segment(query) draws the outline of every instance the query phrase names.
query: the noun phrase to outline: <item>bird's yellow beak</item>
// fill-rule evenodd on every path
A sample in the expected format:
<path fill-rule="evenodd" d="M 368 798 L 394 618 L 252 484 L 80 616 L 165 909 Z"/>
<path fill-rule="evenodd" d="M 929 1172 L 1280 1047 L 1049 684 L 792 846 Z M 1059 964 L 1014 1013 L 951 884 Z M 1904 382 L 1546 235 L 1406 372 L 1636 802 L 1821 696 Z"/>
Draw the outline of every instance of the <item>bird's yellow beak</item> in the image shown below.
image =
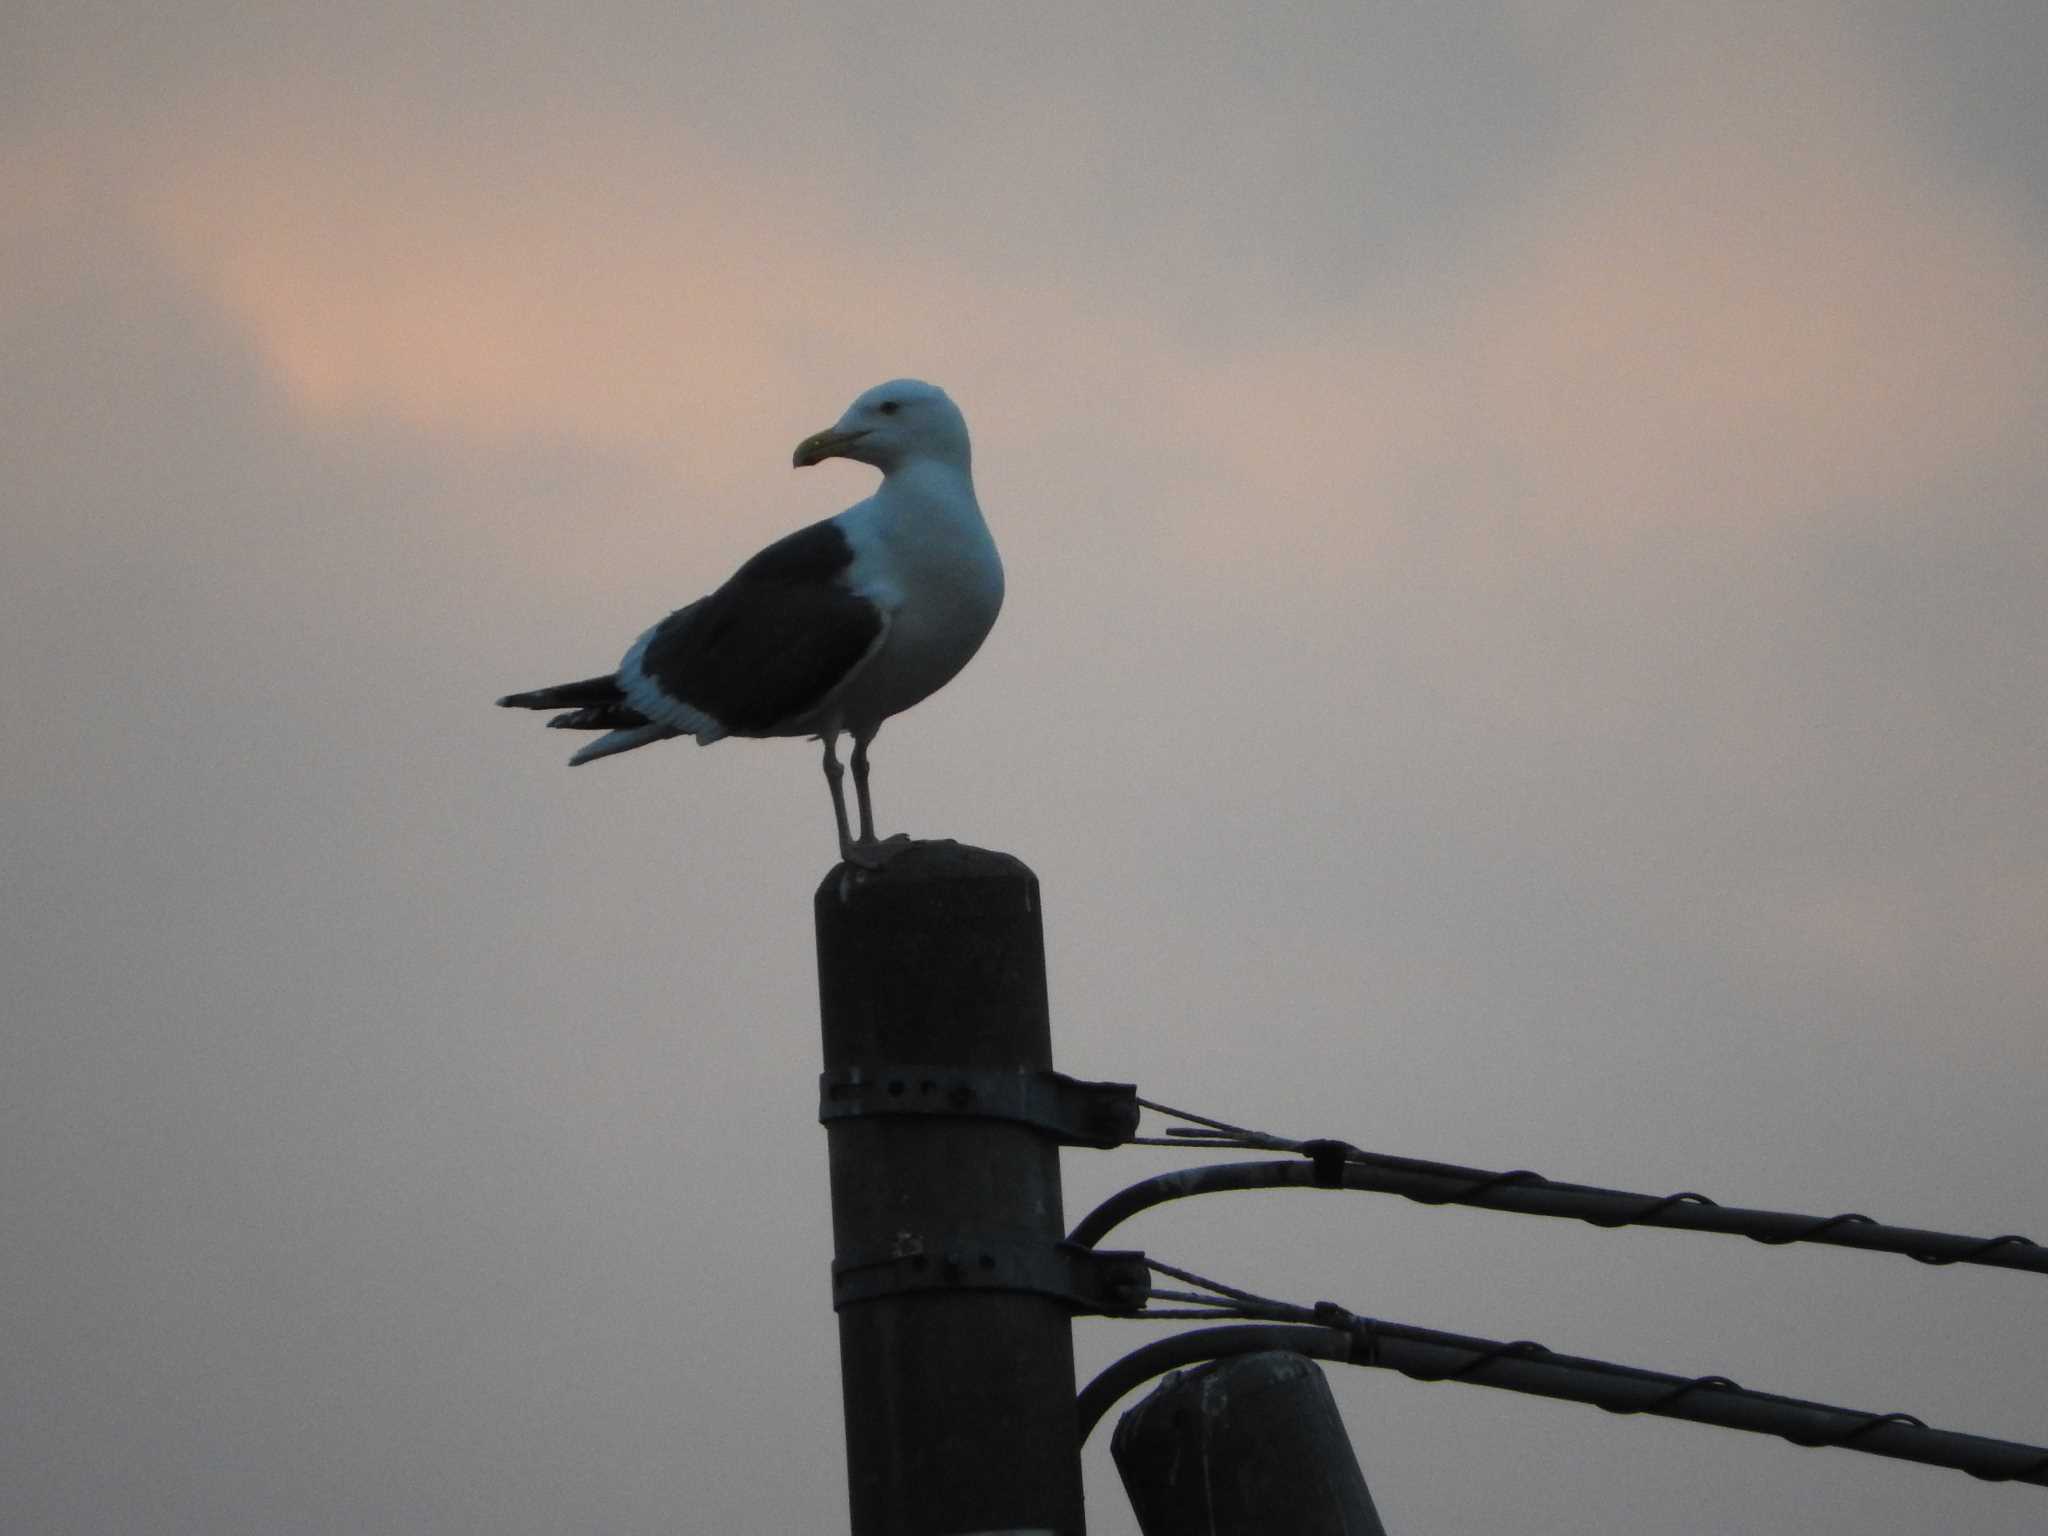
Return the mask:
<path fill-rule="evenodd" d="M 805 439 L 796 448 L 793 457 L 793 467 L 810 467 L 830 457 L 845 456 L 850 448 L 869 433 L 865 430 L 842 431 L 828 428 Z"/>

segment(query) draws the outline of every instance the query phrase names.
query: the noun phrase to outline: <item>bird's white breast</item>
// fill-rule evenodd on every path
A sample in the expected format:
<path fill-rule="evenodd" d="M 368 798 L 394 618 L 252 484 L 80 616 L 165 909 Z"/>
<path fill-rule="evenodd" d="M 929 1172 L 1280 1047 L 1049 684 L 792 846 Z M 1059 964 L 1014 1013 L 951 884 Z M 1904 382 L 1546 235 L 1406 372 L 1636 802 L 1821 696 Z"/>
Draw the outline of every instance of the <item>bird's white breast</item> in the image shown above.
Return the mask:
<path fill-rule="evenodd" d="M 882 646 L 833 702 L 849 730 L 868 727 L 923 700 L 957 674 L 974 655 L 993 626 L 1003 600 L 1003 571 L 996 547 L 964 475 L 935 465 L 929 474 L 906 473 L 893 477 L 874 497 L 843 515 L 842 524 L 855 556 L 847 575 L 850 587 L 882 608 L 890 622 Z"/>

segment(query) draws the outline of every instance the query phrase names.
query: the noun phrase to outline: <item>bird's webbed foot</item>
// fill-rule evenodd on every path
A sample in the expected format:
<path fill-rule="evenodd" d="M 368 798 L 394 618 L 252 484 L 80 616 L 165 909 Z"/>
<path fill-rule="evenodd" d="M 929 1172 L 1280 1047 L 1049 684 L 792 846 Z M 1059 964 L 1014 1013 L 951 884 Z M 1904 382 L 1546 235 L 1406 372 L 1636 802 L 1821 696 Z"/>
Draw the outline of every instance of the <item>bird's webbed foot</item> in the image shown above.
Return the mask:
<path fill-rule="evenodd" d="M 914 845 L 913 840 L 906 834 L 899 833 L 883 839 L 870 838 L 842 843 L 842 858 L 848 863 L 864 869 L 878 869 Z"/>

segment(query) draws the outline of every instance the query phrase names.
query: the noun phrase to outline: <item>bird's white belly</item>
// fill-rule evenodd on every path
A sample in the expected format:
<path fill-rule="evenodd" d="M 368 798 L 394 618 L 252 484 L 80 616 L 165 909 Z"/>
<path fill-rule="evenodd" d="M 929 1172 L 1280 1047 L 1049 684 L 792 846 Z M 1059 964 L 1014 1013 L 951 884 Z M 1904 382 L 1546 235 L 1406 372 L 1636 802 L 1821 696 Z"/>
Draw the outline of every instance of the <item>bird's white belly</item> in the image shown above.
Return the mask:
<path fill-rule="evenodd" d="M 866 561 L 858 557 L 852 574 L 856 588 L 866 591 L 889 612 L 889 627 L 877 651 L 831 701 L 831 713 L 849 730 L 864 731 L 923 700 L 955 676 L 976 653 L 995 623 L 1004 596 L 1001 564 L 984 526 L 923 532 L 925 537 L 891 541 L 887 559 L 888 578 L 863 579 Z"/>

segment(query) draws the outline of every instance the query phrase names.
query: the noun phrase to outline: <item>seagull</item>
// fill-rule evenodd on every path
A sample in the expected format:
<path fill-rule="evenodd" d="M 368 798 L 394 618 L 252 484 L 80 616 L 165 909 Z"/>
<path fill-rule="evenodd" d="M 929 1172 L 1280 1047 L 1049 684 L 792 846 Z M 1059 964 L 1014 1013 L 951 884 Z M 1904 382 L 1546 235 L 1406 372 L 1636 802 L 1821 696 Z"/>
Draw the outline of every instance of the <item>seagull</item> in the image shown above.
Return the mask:
<path fill-rule="evenodd" d="M 717 590 L 674 612 L 637 637 L 614 673 L 501 697 L 501 707 L 559 711 L 549 726 L 604 733 L 569 758 L 571 767 L 682 735 L 705 745 L 727 737 L 820 739 L 842 860 L 873 869 L 910 844 L 905 835 L 876 839 L 869 786 L 869 748 L 884 721 L 922 701 L 954 677 L 975 654 L 997 619 L 1004 593 L 1003 567 L 973 491 L 966 420 L 944 390 L 918 380 L 898 378 L 860 394 L 835 425 L 802 440 L 792 458 L 799 469 L 837 457 L 870 464 L 883 474 L 875 493 L 840 513 L 783 537 L 751 558 Z M 836 741 L 849 734 L 860 835 L 851 832 Z"/>

